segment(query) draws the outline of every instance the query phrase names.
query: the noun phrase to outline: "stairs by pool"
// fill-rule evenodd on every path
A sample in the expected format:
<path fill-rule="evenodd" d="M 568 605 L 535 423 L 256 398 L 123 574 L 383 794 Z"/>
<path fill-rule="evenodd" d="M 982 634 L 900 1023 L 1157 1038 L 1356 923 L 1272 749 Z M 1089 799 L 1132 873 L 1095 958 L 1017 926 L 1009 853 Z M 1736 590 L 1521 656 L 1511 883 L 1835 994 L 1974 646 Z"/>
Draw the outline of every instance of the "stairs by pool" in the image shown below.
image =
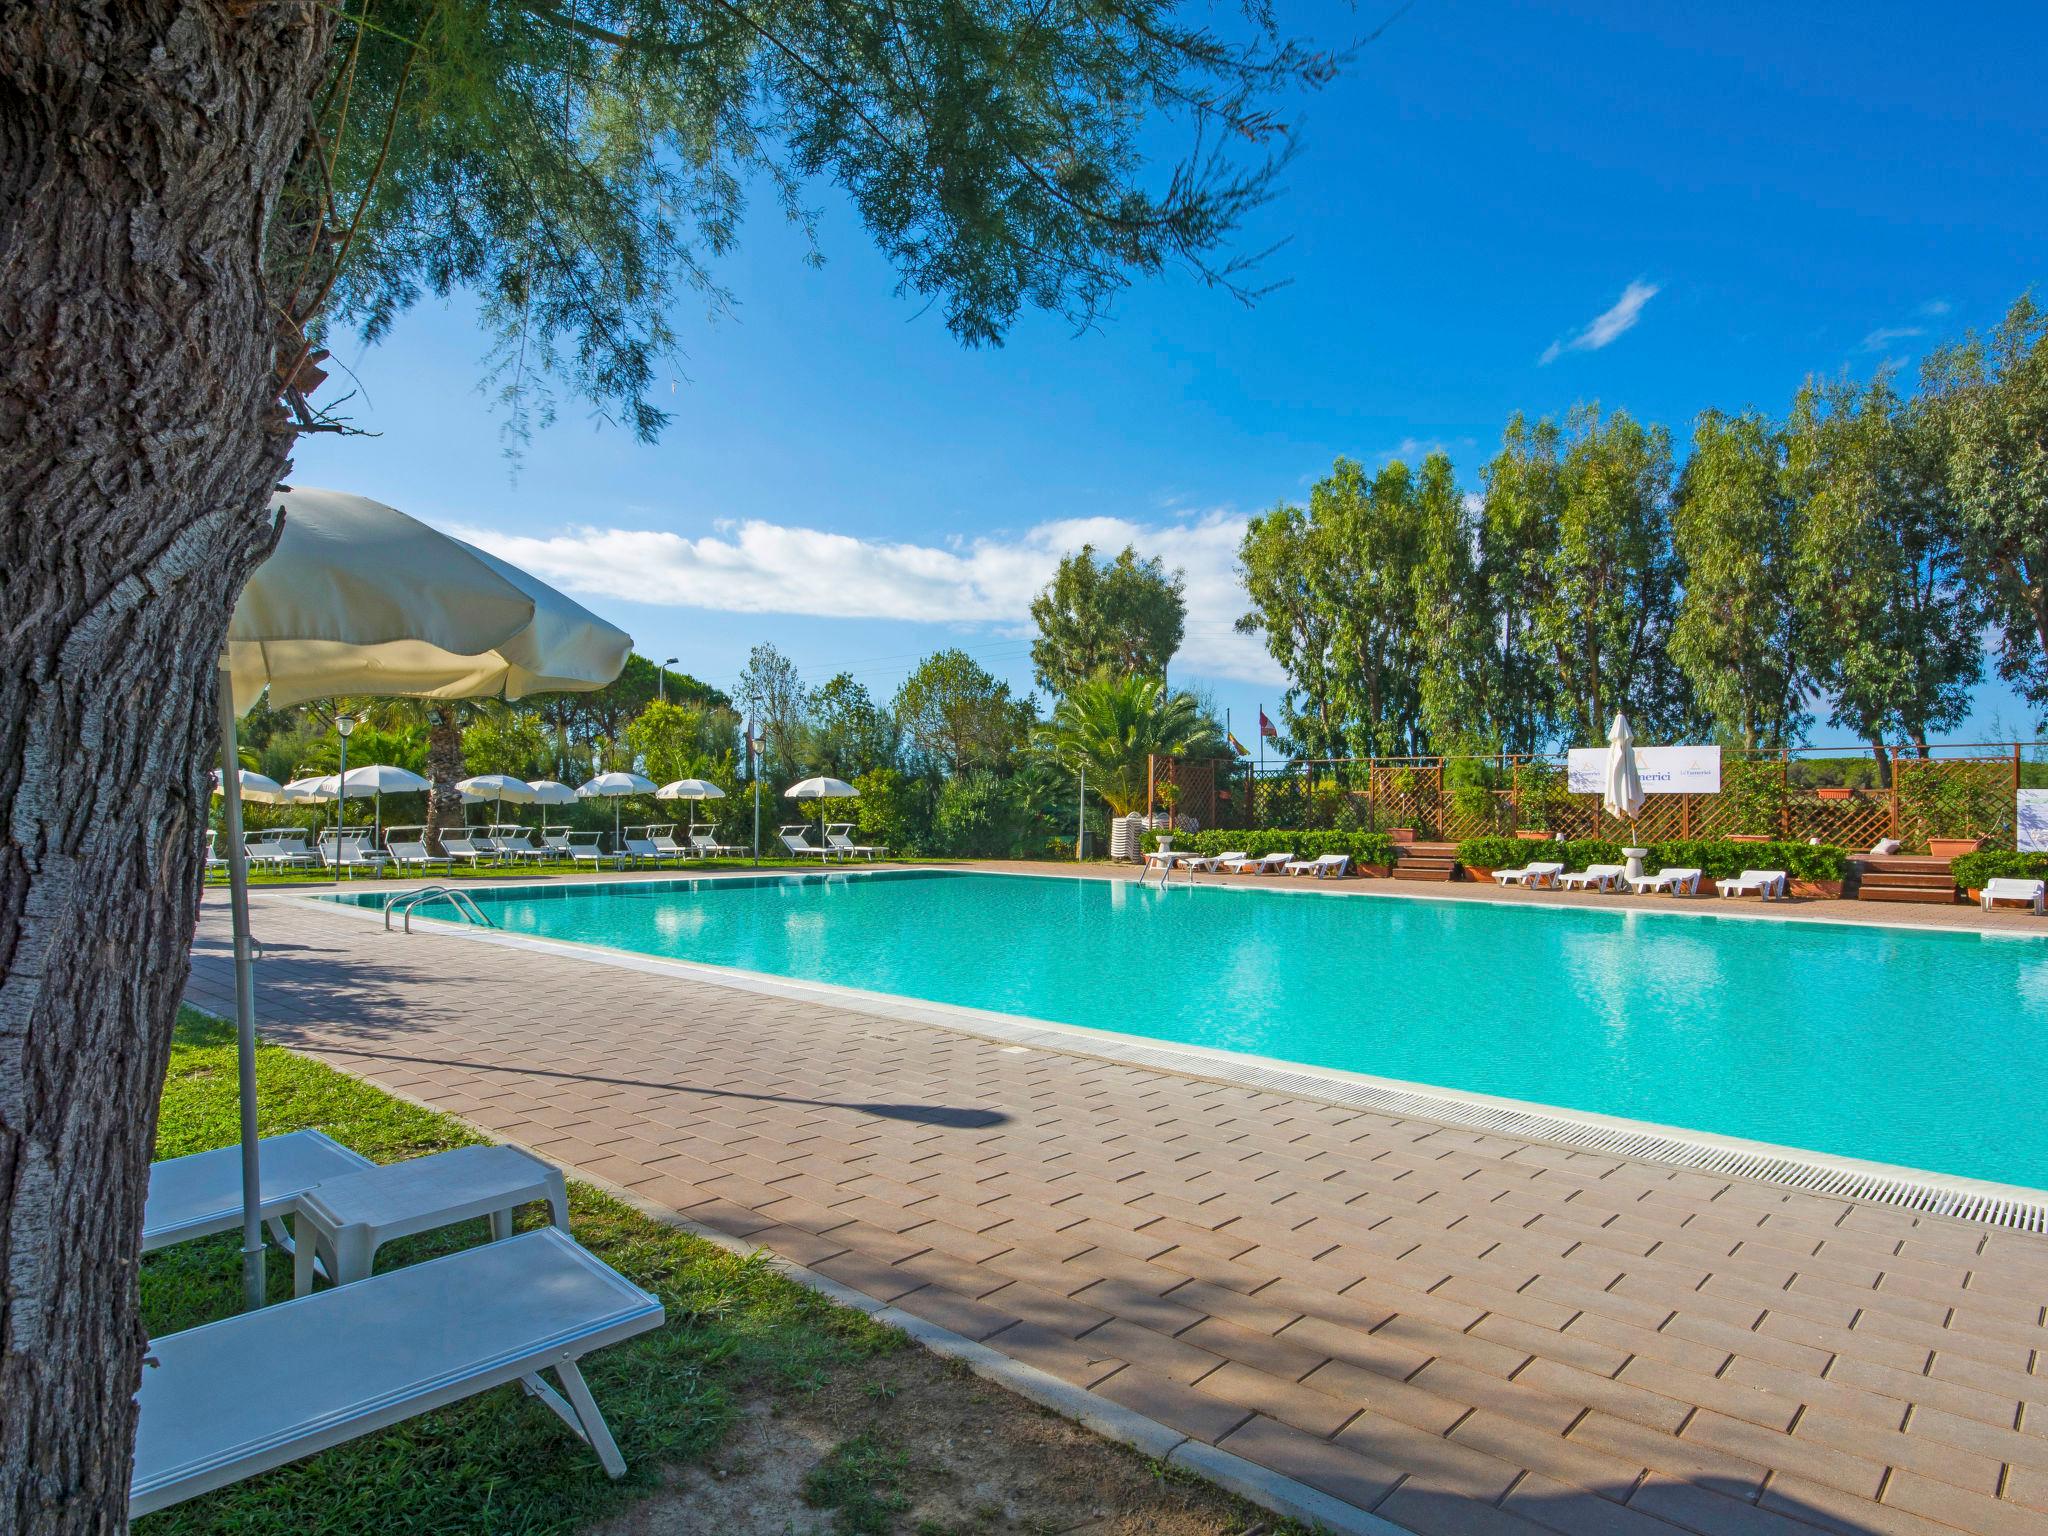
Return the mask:
<path fill-rule="evenodd" d="M 1857 899 L 1864 901 L 1949 905 L 1957 899 L 1950 861 L 1929 856 L 1889 856 L 1865 856 L 1855 860 L 1858 870 Z"/>
<path fill-rule="evenodd" d="M 1436 882 L 1447 882 L 1460 877 L 1456 856 L 1456 844 L 1445 842 L 1415 842 L 1395 845 L 1395 861 L 1391 869 L 1391 877 L 1397 880 Z"/>

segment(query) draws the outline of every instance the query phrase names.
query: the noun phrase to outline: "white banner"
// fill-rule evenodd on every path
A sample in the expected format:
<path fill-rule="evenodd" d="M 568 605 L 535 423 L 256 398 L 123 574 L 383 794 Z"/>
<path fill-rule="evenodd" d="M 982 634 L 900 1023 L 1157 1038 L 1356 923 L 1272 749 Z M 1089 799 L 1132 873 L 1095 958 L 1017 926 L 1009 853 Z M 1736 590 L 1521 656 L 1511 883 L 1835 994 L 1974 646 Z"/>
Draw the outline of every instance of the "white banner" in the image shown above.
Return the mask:
<path fill-rule="evenodd" d="M 2017 792 L 2017 850 L 2024 852 L 2048 852 L 2048 789 L 2021 788 Z"/>
<path fill-rule="evenodd" d="M 1714 794 L 1720 790 L 1720 747 L 1715 745 L 1683 745 L 1637 748 L 1635 755 L 1640 784 L 1646 794 Z M 1608 752 L 1607 748 L 1571 748 L 1568 754 L 1568 789 L 1573 793 L 1600 795 L 1604 789 Z"/>

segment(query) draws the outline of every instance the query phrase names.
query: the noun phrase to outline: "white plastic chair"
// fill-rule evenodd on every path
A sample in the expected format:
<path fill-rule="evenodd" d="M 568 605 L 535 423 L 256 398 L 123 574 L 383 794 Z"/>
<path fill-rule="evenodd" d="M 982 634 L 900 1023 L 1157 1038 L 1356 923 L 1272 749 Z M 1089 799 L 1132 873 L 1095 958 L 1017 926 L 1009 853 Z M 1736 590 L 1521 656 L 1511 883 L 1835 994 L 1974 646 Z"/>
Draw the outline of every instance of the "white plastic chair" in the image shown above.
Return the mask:
<path fill-rule="evenodd" d="M 1697 895 L 1702 870 L 1690 867 L 1666 867 L 1653 876 L 1648 874 L 1632 877 L 1629 882 L 1633 891 L 1638 894 L 1667 891 L 1675 895 Z"/>
<path fill-rule="evenodd" d="M 1625 874 L 1625 866 L 1614 864 L 1594 864 L 1582 871 L 1565 873 L 1557 877 L 1556 883 L 1560 889 L 1596 889 L 1603 892 L 1611 889 Z"/>
<path fill-rule="evenodd" d="M 1995 903 L 2001 901 L 2023 902 L 2036 914 L 2044 912 L 2044 892 L 2048 892 L 2048 883 L 2034 879 L 2000 877 L 1989 880 L 1981 889 L 1981 909 L 1987 912 L 1993 910 Z"/>
<path fill-rule="evenodd" d="M 1720 896 L 1724 898 L 1754 894 L 1764 900 L 1789 899 L 1789 881 L 1786 872 L 1745 869 L 1738 877 L 1719 879 L 1715 884 Z"/>
<path fill-rule="evenodd" d="M 1523 868 L 1494 871 L 1494 877 L 1501 886 L 1520 885 L 1528 889 L 1537 889 L 1556 885 L 1565 872 L 1563 863 L 1554 861 L 1532 861 Z"/>

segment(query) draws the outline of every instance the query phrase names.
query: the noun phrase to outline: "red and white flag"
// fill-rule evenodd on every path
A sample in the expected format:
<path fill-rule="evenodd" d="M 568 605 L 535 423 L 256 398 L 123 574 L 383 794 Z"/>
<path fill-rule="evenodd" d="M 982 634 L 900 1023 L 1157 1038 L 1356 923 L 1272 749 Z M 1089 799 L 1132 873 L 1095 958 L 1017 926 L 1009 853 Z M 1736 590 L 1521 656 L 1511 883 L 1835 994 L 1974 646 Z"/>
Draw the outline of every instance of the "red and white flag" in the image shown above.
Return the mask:
<path fill-rule="evenodd" d="M 1277 729 L 1267 716 L 1261 707 L 1259 711 L 1259 731 L 1261 736 L 1270 738 L 1278 736 Z"/>

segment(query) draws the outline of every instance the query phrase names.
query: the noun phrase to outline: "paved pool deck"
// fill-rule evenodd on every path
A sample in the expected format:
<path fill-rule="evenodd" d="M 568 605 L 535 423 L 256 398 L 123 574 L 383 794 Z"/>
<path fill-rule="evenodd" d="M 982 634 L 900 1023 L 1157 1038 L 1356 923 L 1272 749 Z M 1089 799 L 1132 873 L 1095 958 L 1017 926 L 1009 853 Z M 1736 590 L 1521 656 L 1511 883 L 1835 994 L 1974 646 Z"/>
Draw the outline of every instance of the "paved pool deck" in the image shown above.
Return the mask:
<path fill-rule="evenodd" d="M 1358 1529 L 1382 1521 L 1426 1535 L 1910 1532 L 2048 1532 L 2048 1238 L 1407 1118 L 1121 1061 L 1098 1042 L 1021 1046 L 937 1022 L 580 951 L 524 946 L 439 927 L 386 936 L 377 922 L 268 889 L 254 895 L 259 1019 L 265 1036 L 516 1143 L 651 1207 L 752 1245 L 1140 1415 L 1190 1451 L 1208 1445 L 1335 1500 Z M 225 902 L 209 892 L 194 950 L 192 1001 L 221 1014 L 232 1010 Z M 1868 905 L 1851 919 L 2026 926 L 2025 916 Z M 1422 891 L 1479 900 L 1570 900 L 1453 886 Z M 1810 902 L 1778 915 L 1831 917 L 1856 903 Z"/>

